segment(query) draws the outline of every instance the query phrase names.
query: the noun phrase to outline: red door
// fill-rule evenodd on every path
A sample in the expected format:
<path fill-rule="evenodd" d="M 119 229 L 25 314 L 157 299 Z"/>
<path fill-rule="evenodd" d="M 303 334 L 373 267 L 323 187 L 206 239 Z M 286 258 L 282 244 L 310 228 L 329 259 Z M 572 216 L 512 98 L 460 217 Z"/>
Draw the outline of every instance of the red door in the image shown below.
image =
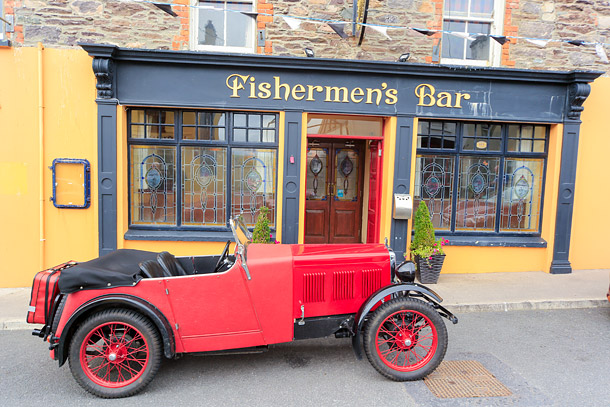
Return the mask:
<path fill-rule="evenodd" d="M 379 243 L 380 203 L 382 181 L 382 176 L 381 172 L 382 168 L 382 147 L 380 141 L 372 141 L 370 145 L 370 162 L 369 185 L 369 199 L 368 206 L 367 229 L 367 243 Z"/>
<path fill-rule="evenodd" d="M 309 143 L 307 157 L 307 173 L 305 229 L 305 243 L 361 243 L 362 194 L 364 142 L 351 142 L 337 141 L 324 143 Z"/>

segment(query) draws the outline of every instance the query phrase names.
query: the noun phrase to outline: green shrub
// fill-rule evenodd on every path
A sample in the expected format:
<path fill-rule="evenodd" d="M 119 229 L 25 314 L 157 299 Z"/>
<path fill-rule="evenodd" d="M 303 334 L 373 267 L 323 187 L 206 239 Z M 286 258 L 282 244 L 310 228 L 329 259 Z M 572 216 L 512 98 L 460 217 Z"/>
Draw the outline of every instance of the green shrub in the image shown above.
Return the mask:
<path fill-rule="evenodd" d="M 264 206 L 260 208 L 258 217 L 257 218 L 253 233 L 252 242 L 255 243 L 263 243 L 267 244 L 270 243 L 271 233 L 269 225 L 269 220 L 267 216 L 270 210 Z"/>

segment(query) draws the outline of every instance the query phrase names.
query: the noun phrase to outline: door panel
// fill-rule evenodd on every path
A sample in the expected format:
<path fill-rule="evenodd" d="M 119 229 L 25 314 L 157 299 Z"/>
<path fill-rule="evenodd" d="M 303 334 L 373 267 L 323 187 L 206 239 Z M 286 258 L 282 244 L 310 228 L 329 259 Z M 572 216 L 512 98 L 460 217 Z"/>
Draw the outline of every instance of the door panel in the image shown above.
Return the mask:
<path fill-rule="evenodd" d="M 325 243 L 327 240 L 326 231 L 328 223 L 328 211 L 326 207 L 317 208 L 313 208 L 308 204 L 306 208 L 306 224 L 305 228 L 306 232 L 306 243 Z M 320 203 L 312 203 L 312 206 L 318 206 Z M 323 206 L 327 206 L 326 202 Z"/>
<path fill-rule="evenodd" d="M 328 161 L 328 156 L 331 148 L 330 144 L 323 143 L 315 146 L 308 147 L 307 160 L 306 193 L 305 223 L 305 243 L 328 243 L 328 238 L 329 210 L 328 181 L 330 175 Z"/>
<path fill-rule="evenodd" d="M 332 143 L 317 143 L 308 147 L 307 160 L 307 174 L 305 243 L 360 243 L 361 223 L 364 143 L 344 142 L 337 141 Z"/>
<path fill-rule="evenodd" d="M 186 352 L 194 352 L 224 349 L 232 347 L 255 346 L 264 344 L 262 334 L 256 314 L 251 302 L 243 271 L 237 263 L 233 268 L 224 273 L 206 274 L 165 278 L 165 282 L 168 296 L 173 310 L 175 322 L 179 325 L 178 331 Z"/>

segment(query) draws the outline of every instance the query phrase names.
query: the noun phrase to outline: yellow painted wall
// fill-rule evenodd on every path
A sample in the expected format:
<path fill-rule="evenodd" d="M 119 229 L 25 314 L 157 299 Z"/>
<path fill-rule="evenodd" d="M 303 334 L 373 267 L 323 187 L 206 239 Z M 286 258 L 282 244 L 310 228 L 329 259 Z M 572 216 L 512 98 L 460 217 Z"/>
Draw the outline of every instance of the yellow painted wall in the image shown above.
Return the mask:
<path fill-rule="evenodd" d="M 582 124 L 580 133 L 576 181 L 575 186 L 575 200 L 572 229 L 572 237 L 570 249 L 570 259 L 573 269 L 589 269 L 610 268 L 610 256 L 608 256 L 608 244 L 606 236 L 610 228 L 609 204 L 610 200 L 610 183 L 607 178 L 608 156 L 610 149 L 610 133 L 608 122 L 610 115 L 610 103 L 608 99 L 610 94 L 610 77 L 600 77 L 593 82 L 591 94 L 584 103 L 584 111 L 581 116 Z"/>
<path fill-rule="evenodd" d="M 87 260 L 97 256 L 98 244 L 96 180 L 97 166 L 97 110 L 95 102 L 95 81 L 91 66 L 91 58 L 82 50 L 64 50 L 23 47 L 19 48 L 0 48 L 0 130 L 2 134 L 2 148 L 0 152 L 0 256 L 0 287 L 30 286 L 35 272 L 68 260 Z M 55 158 L 85 158 L 92 164 L 92 205 L 87 209 L 56 209 L 49 200 L 52 193 L 52 174 L 48 168 Z M 43 139 L 42 148 L 43 154 L 41 167 L 39 138 L 41 129 Z M 38 109 L 40 90 L 42 94 L 42 109 Z M 40 226 L 41 203 L 43 214 L 43 227 Z M 43 185 L 42 196 L 40 192 L 41 173 Z"/>

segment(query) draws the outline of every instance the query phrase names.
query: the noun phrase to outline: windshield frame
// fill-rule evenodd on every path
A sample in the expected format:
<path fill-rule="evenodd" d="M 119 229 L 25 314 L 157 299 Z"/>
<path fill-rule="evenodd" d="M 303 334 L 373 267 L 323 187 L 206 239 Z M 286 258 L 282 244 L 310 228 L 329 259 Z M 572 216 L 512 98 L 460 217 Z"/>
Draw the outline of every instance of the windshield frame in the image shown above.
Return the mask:
<path fill-rule="evenodd" d="M 242 216 L 238 216 L 234 218 L 232 217 L 229 222 L 236 244 L 242 246 L 246 246 L 252 242 L 252 234 L 248 229 L 244 221 Z"/>

